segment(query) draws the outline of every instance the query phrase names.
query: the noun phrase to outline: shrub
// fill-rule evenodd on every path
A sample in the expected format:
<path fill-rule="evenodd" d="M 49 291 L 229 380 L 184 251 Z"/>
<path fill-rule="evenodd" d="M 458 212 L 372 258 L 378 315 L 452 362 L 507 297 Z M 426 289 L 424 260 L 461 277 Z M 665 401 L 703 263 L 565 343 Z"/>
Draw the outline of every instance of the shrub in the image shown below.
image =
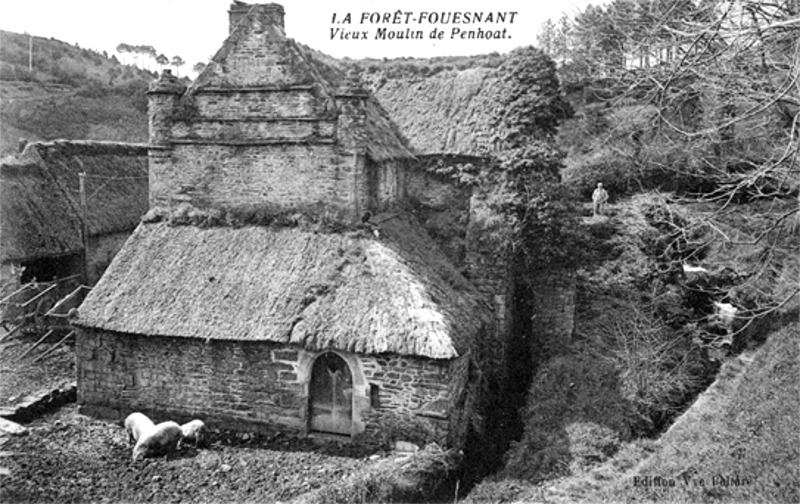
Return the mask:
<path fill-rule="evenodd" d="M 522 439 L 512 445 L 503 474 L 508 477 L 525 479 L 535 482 L 566 474 L 573 470 L 590 466 L 603 460 L 615 452 L 621 441 L 628 440 L 637 421 L 633 407 L 620 393 L 621 386 L 615 368 L 610 362 L 578 354 L 557 357 L 546 363 L 535 376 L 528 393 L 527 406 L 523 414 L 525 429 Z"/>
<path fill-rule="evenodd" d="M 80 87 L 76 94 L 79 96 L 87 98 L 101 98 L 107 95 L 110 90 L 99 82 L 93 80 Z"/>
<path fill-rule="evenodd" d="M 470 491 L 468 498 L 463 502 L 470 503 L 491 503 L 516 502 L 520 500 L 519 498 L 530 486 L 528 482 L 512 479 L 505 479 L 498 481 L 492 481 L 484 480 Z"/>
<path fill-rule="evenodd" d="M 368 424 L 380 424 L 380 430 L 369 430 L 357 437 L 359 443 L 371 446 L 380 446 L 385 449 L 390 449 L 394 441 L 407 441 L 421 446 L 438 441 L 437 435 L 428 422 L 412 415 L 388 414 L 381 415 L 369 415 L 370 418 L 365 419 Z"/>
<path fill-rule="evenodd" d="M 575 473 L 583 471 L 592 466 L 600 463 L 617 453 L 620 446 L 620 434 L 609 427 L 593 422 L 573 422 L 565 428 L 573 459 L 570 464 L 570 472 Z"/>
<path fill-rule="evenodd" d="M 306 504 L 326 503 L 349 503 L 358 504 L 366 502 L 423 502 L 440 501 L 442 490 L 447 488 L 445 483 L 451 478 L 459 463 L 460 456 L 452 451 L 444 451 L 432 445 L 423 450 L 406 458 L 394 457 L 385 458 L 344 478 L 338 483 L 327 485 L 298 497 L 294 502 Z"/>
<path fill-rule="evenodd" d="M 637 416 L 645 421 L 649 428 L 641 434 L 648 434 L 664 425 L 683 409 L 687 400 L 695 395 L 706 386 L 712 370 L 707 367 L 703 348 L 693 342 L 693 333 L 681 330 L 672 330 L 664 321 L 632 301 L 603 323 L 598 347 L 594 350 L 600 359 L 610 363 L 619 371 L 620 393 L 635 409 Z"/>
<path fill-rule="evenodd" d="M 632 159 L 610 149 L 606 148 L 587 154 L 575 156 L 567 161 L 566 166 L 561 173 L 565 184 L 574 187 L 583 198 L 589 199 L 598 182 L 602 182 L 609 193 L 611 201 L 623 194 L 630 194 L 643 189 L 639 182 L 639 175 L 638 170 Z"/>

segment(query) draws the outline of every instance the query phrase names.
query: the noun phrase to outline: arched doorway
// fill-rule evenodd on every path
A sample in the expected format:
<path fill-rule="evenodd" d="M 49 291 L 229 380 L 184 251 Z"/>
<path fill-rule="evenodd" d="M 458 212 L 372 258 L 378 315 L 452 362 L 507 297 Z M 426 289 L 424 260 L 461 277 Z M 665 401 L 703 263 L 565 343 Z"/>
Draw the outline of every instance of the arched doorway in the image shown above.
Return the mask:
<path fill-rule="evenodd" d="M 309 397 L 309 416 L 310 430 L 314 431 L 350 435 L 352 427 L 352 401 L 353 381 L 351 372 L 345 360 L 333 353 L 329 352 L 319 356 L 314 362 L 312 367 Z"/>

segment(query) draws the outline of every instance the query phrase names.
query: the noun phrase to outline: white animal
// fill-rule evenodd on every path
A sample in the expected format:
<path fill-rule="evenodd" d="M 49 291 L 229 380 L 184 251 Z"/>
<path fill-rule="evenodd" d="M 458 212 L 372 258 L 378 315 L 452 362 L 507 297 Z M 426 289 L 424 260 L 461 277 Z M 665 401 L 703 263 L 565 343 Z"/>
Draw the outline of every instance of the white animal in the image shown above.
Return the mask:
<path fill-rule="evenodd" d="M 708 270 L 701 266 L 694 266 L 687 264 L 683 264 L 683 270 L 685 273 L 689 273 L 700 272 L 704 273 L 708 272 Z"/>
<path fill-rule="evenodd" d="M 182 434 L 182 442 L 192 441 L 195 446 L 199 446 L 204 442 L 206 427 L 203 421 L 198 419 L 195 419 L 180 426 Z"/>
<path fill-rule="evenodd" d="M 124 423 L 126 430 L 128 434 L 129 444 L 135 444 L 145 432 L 154 428 L 155 424 L 145 415 L 138 412 L 134 412 L 127 416 Z"/>
<path fill-rule="evenodd" d="M 156 425 L 152 430 L 145 431 L 134 447 L 132 457 L 134 461 L 138 460 L 142 458 L 168 454 L 176 451 L 178 443 L 180 442 L 182 435 L 180 426 L 175 422 L 171 421 L 167 421 Z"/>
<path fill-rule="evenodd" d="M 732 334 L 734 332 L 733 327 L 736 316 L 739 310 L 736 307 L 729 303 L 723 303 L 715 301 L 713 302 L 715 311 L 711 318 L 713 323 L 717 324 L 726 330 L 727 334 Z"/>

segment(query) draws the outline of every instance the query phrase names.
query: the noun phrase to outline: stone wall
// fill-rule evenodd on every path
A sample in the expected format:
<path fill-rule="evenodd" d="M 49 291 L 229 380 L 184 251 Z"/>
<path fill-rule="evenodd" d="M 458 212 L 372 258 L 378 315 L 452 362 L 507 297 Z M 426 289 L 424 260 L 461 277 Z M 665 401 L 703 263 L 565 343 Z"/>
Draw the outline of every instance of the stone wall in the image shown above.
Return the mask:
<path fill-rule="evenodd" d="M 363 437 L 375 443 L 382 444 L 400 439 L 422 444 L 433 441 L 454 447 L 464 440 L 456 436 L 458 429 L 453 423 L 453 415 L 458 416 L 459 412 L 452 409 L 458 397 L 465 388 L 467 375 L 463 371 L 466 358 L 462 357 L 453 361 L 441 361 L 400 356 L 368 356 L 361 359 L 365 380 L 369 384 L 372 406 L 366 414 L 365 431 Z"/>
<path fill-rule="evenodd" d="M 375 213 L 391 209 L 402 197 L 404 179 L 401 174 L 408 170 L 408 163 L 396 160 L 390 160 L 379 163 L 371 163 L 371 169 L 375 172 L 374 177 L 376 180 L 375 187 L 370 188 L 370 196 L 375 200 L 371 205 L 371 211 Z"/>
<path fill-rule="evenodd" d="M 210 424 L 246 430 L 275 429 L 300 434 L 307 434 L 310 373 L 314 359 L 321 353 L 264 342 L 205 342 L 193 339 L 137 336 L 78 328 L 76 346 L 78 381 L 78 402 L 85 413 L 119 419 L 133 411 L 144 411 L 157 417 L 179 419 L 202 418 Z M 454 362 L 394 356 L 362 356 L 336 351 L 349 365 L 353 378 L 353 434 L 381 432 L 390 435 L 393 426 L 407 426 L 410 419 L 423 425 L 425 430 L 436 434 L 430 439 L 445 443 L 448 436 L 448 408 L 453 398 L 458 396 L 467 375 L 450 371 L 459 369 L 459 361 Z M 382 436 L 366 436 L 367 443 L 386 441 Z"/>
<path fill-rule="evenodd" d="M 316 118 L 319 114 L 320 103 L 311 86 L 294 86 L 283 88 L 261 88 L 257 91 L 241 89 L 200 90 L 191 98 L 195 100 L 196 111 L 199 118 L 223 120 L 234 120 L 238 122 L 282 118 Z"/>
<path fill-rule="evenodd" d="M 466 260 L 468 267 L 464 274 L 478 290 L 483 293 L 494 309 L 499 334 L 508 336 L 512 317 L 511 294 L 514 288 L 511 275 L 511 259 L 506 243 L 510 230 L 507 224 L 487 203 L 486 196 L 476 190 L 471 196 L 469 210 L 469 223 L 466 231 L 467 253 Z"/>
<path fill-rule="evenodd" d="M 297 373 L 298 351 L 282 351 L 277 345 L 213 342 L 207 344 L 200 340 L 126 335 L 78 328 L 76 343 L 78 378 L 78 403 L 101 416 L 121 418 L 133 411 L 144 411 L 183 418 L 200 417 L 212 423 L 236 424 L 243 421 L 269 425 L 296 431 L 304 430 L 303 386 Z"/>
<path fill-rule="evenodd" d="M 334 145 L 284 145 L 267 147 L 199 144 L 195 145 L 176 145 L 168 158 L 162 155 L 151 156 L 150 173 L 150 207 L 173 207 L 184 202 L 203 209 L 210 206 L 232 208 L 250 205 L 257 206 L 269 205 L 273 209 L 295 210 L 313 208 L 351 215 L 355 208 L 353 156 L 344 157 Z"/>
<path fill-rule="evenodd" d="M 559 270 L 548 272 L 542 272 L 537 275 L 532 283 L 533 287 L 533 310 L 532 331 L 535 337 L 532 341 L 536 342 L 539 348 L 533 349 L 537 354 L 542 354 L 551 357 L 560 353 L 570 345 L 575 324 L 575 299 L 576 287 L 574 274 L 568 271 Z"/>

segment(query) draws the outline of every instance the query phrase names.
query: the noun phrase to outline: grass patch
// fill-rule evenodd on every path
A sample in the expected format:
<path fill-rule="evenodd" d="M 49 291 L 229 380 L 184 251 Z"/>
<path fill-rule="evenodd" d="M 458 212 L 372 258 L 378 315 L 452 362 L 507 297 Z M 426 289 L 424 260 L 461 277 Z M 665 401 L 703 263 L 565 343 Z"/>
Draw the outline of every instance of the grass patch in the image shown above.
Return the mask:
<path fill-rule="evenodd" d="M 430 445 L 423 450 L 407 457 L 393 457 L 385 459 L 356 472 L 341 480 L 298 497 L 292 502 L 306 504 L 385 502 L 425 502 L 437 497 L 442 498 L 441 492 L 449 490 L 448 483 L 458 464 L 459 455 L 451 451 L 444 451 L 434 445 Z"/>
<path fill-rule="evenodd" d="M 645 497 L 649 499 L 683 502 L 717 501 L 726 502 L 800 502 L 800 416 L 800 348 L 797 343 L 799 324 L 795 322 L 771 336 L 737 386 L 732 387 L 720 403 L 685 429 L 668 433 L 660 439 L 660 451 L 637 470 L 638 476 L 661 475 L 674 478 L 689 477 L 696 481 L 703 480 L 705 485 L 684 484 L 681 478 L 675 488 L 649 490 L 645 493 L 639 488 L 633 488 L 628 480 L 608 494 L 613 501 Z M 748 482 L 737 485 L 734 478 Z"/>

